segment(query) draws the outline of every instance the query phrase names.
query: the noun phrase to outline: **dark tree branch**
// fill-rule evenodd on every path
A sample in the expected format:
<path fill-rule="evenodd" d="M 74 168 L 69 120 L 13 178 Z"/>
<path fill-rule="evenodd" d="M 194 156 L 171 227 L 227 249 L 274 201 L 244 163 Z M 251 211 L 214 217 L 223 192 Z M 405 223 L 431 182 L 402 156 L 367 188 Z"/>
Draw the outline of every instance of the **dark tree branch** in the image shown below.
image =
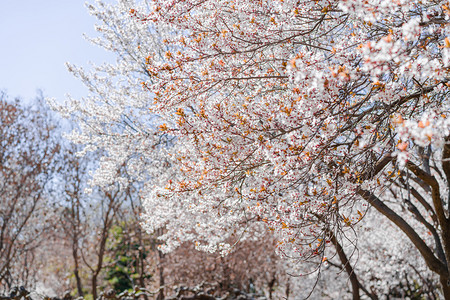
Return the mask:
<path fill-rule="evenodd" d="M 391 209 L 387 206 L 377 197 L 372 193 L 363 189 L 359 188 L 357 191 L 357 193 L 377 210 L 384 215 L 406 234 L 411 241 L 419 251 L 423 257 L 427 265 L 432 271 L 437 273 L 443 276 L 448 276 L 448 272 L 447 267 L 444 263 L 437 258 L 432 251 L 415 231 L 408 223 Z"/>

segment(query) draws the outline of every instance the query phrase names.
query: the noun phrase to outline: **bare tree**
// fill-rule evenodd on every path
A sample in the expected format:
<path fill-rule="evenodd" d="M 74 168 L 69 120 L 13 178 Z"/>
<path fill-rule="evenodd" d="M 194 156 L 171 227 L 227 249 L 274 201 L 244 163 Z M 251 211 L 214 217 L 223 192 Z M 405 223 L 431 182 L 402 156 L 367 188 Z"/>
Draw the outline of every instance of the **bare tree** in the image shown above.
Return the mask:
<path fill-rule="evenodd" d="M 64 202 L 61 207 L 62 213 L 60 217 L 66 240 L 72 253 L 73 267 L 72 272 L 75 278 L 77 291 L 79 296 L 85 296 L 84 288 L 88 286 L 94 299 L 98 298 L 98 289 L 103 283 L 103 271 L 105 267 L 105 259 L 110 251 L 115 251 L 108 248 L 108 242 L 111 237 L 111 229 L 117 222 L 117 218 L 127 195 L 127 191 L 122 190 L 117 184 L 101 188 L 94 188 L 90 193 L 85 190 L 90 187 L 89 182 L 90 177 L 89 172 L 96 163 L 96 153 L 83 157 L 76 156 L 77 148 L 69 144 L 65 149 L 62 161 L 63 165 L 59 173 L 64 182 Z M 88 273 L 89 283 L 83 281 L 81 273 Z"/>
<path fill-rule="evenodd" d="M 51 179 L 55 168 L 54 158 L 60 147 L 55 138 L 55 126 L 50 117 L 49 112 L 45 107 L 41 97 L 35 107 L 25 107 L 17 100 L 12 103 L 3 92 L 0 96 L 0 285 L 8 289 L 14 284 L 33 284 L 29 280 L 34 272 L 33 268 L 34 252 L 48 235 L 52 224 L 52 212 L 48 206 L 48 193 L 46 193 L 46 186 Z"/>

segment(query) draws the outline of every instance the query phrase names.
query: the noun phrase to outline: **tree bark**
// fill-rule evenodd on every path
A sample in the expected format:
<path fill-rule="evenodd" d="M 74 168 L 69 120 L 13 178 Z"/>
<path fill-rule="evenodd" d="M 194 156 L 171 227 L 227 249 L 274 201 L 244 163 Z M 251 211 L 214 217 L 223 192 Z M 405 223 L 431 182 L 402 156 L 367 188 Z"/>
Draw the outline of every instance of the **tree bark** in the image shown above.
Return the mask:
<path fill-rule="evenodd" d="M 92 276 L 91 283 L 91 290 L 93 298 L 93 300 L 96 300 L 98 298 L 97 291 L 97 275 L 99 274 L 96 274 Z"/>
<path fill-rule="evenodd" d="M 83 289 L 82 288 L 81 279 L 79 275 L 78 263 L 76 263 L 74 271 L 74 275 L 76 280 L 77 289 L 79 298 L 80 297 L 84 297 Z"/>
<path fill-rule="evenodd" d="M 139 271 L 139 282 L 140 288 L 144 288 L 146 287 L 145 282 L 145 261 L 144 256 L 145 248 L 139 248 L 138 250 L 139 252 L 138 260 L 139 260 L 136 267 Z M 142 237 L 142 232 L 140 227 L 139 224 L 134 224 L 134 226 L 138 226 L 136 228 L 138 234 L 139 244 L 143 247 L 145 245 L 144 241 Z M 145 293 L 143 296 L 144 300 L 148 300 L 148 297 Z"/>
<path fill-rule="evenodd" d="M 79 199 L 75 199 L 76 203 L 72 203 L 72 214 L 73 224 L 72 228 L 73 232 L 72 247 L 72 253 L 74 261 L 74 274 L 76 281 L 77 289 L 79 297 L 84 297 L 84 293 L 82 287 L 81 279 L 79 275 L 79 250 L 78 245 L 80 232 L 79 231 L 81 221 L 80 214 L 80 204 Z"/>
<path fill-rule="evenodd" d="M 342 247 L 338 241 L 337 240 L 334 234 L 331 233 L 331 237 L 330 239 L 336 249 L 339 258 L 343 266 L 349 277 L 352 288 L 352 290 L 353 300 L 360 300 L 360 295 L 359 291 L 360 287 L 360 284 L 352 267 Z"/>
<path fill-rule="evenodd" d="M 163 262 L 164 254 L 160 251 L 158 249 L 159 262 L 158 266 L 159 272 L 159 292 L 157 298 L 157 300 L 163 300 L 164 298 L 164 283 L 165 285 L 164 278 L 164 269 Z"/>
<path fill-rule="evenodd" d="M 444 299 L 449 300 L 450 300 L 450 286 L 448 284 L 448 278 L 443 276 L 441 276 L 440 279 L 441 286 L 444 297 Z"/>
<path fill-rule="evenodd" d="M 390 220 L 401 230 L 405 233 L 421 254 L 430 270 L 438 274 L 447 278 L 449 274 L 447 269 L 447 265 L 436 257 L 433 252 L 422 239 L 412 227 L 402 218 L 391 209 L 387 206 L 377 197 L 373 194 L 368 191 L 362 189 L 358 189 L 357 193 L 377 210 L 384 215 Z"/>

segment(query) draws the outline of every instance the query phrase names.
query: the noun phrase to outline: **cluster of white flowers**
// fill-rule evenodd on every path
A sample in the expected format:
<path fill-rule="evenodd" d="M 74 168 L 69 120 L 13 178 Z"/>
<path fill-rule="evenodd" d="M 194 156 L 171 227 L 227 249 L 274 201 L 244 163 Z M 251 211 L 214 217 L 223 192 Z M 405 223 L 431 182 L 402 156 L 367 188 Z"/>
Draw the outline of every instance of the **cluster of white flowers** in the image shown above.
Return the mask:
<path fill-rule="evenodd" d="M 280 237 L 279 251 L 287 256 L 320 257 L 328 247 L 326 239 L 330 232 L 347 232 L 361 220 L 369 204 L 356 195 L 364 188 L 380 196 L 388 189 L 397 170 L 372 176 L 378 161 L 387 154 L 397 155 L 400 162 L 410 158 L 415 148 L 408 145 L 441 147 L 449 132 L 447 86 L 450 47 L 448 19 L 449 9 L 445 1 L 359 1 L 235 0 L 193 1 L 140 1 L 122 0 L 115 6 L 98 3 L 88 9 L 103 23 L 97 28 L 102 36 L 92 42 L 118 54 L 117 63 L 95 67 L 93 72 L 70 66 L 71 71 L 91 88 L 92 96 L 80 101 L 71 100 L 59 109 L 64 115 L 71 115 L 80 122 L 80 130 L 73 133 L 71 138 L 87 145 L 87 149 L 100 148 L 107 150 L 93 179 L 94 184 L 105 185 L 117 180 L 126 185 L 128 179 L 118 177 L 117 169 L 125 165 L 134 179 L 147 181 L 141 193 L 146 209 L 144 225 L 150 232 L 163 227 L 166 252 L 186 241 L 196 243 L 198 249 L 226 253 L 236 241 L 258 235 L 267 227 Z"/>

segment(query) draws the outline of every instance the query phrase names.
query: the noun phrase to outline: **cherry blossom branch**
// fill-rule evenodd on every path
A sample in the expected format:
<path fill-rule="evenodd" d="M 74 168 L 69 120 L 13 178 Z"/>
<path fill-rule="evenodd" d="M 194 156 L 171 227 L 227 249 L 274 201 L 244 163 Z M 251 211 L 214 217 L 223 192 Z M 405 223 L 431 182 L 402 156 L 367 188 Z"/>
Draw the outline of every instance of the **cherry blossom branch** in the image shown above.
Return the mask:
<path fill-rule="evenodd" d="M 364 199 L 376 209 L 390 220 L 400 229 L 406 234 L 411 241 L 416 247 L 422 255 L 426 263 L 430 269 L 444 277 L 448 277 L 449 273 L 448 272 L 447 267 L 443 262 L 436 258 L 432 251 L 410 225 L 401 217 L 390 208 L 384 204 L 381 200 L 372 193 L 368 191 L 361 188 L 357 188 L 357 194 L 359 195 Z"/>

